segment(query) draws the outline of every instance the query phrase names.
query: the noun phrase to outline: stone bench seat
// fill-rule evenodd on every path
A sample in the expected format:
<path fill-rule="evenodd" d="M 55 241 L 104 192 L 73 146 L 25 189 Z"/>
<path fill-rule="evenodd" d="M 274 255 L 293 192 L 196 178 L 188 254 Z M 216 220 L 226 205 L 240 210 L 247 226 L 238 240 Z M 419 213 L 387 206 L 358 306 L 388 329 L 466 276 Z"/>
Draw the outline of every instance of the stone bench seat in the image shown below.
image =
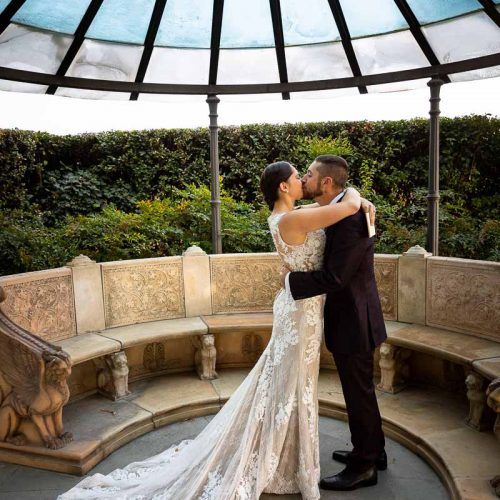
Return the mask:
<path fill-rule="evenodd" d="M 388 337 L 387 342 L 396 346 L 432 355 L 462 365 L 470 367 L 483 366 L 483 374 L 491 379 L 500 376 L 500 343 L 483 338 L 433 327 L 390 321 L 386 321 Z"/>
<path fill-rule="evenodd" d="M 119 352 L 122 348 L 121 344 L 119 341 L 108 338 L 97 333 L 87 333 L 65 339 L 55 343 L 70 355 L 73 365 L 81 364 L 92 359 Z"/>
<path fill-rule="evenodd" d="M 495 379 L 500 378 L 500 356 L 494 358 L 484 359 L 473 361 L 472 365 L 474 370 L 486 378 L 491 380 Z"/>
<path fill-rule="evenodd" d="M 205 323 L 198 317 L 191 317 L 147 322 L 124 326 L 111 328 L 98 332 L 101 336 L 120 343 L 123 349 L 141 344 L 198 335 L 203 335 L 208 333 L 208 329 Z"/>
<path fill-rule="evenodd" d="M 198 317 L 147 322 L 106 329 L 98 332 L 81 334 L 55 343 L 71 356 L 72 362 L 75 365 L 97 358 L 118 352 L 122 350 L 136 345 L 207 334 L 209 327 Z"/>
<path fill-rule="evenodd" d="M 208 332 L 212 334 L 217 334 L 231 332 L 239 332 L 258 331 L 262 330 L 267 331 L 271 331 L 273 322 L 273 315 L 270 311 L 269 313 L 242 313 L 210 315 L 202 316 L 202 319 L 208 327 Z"/>

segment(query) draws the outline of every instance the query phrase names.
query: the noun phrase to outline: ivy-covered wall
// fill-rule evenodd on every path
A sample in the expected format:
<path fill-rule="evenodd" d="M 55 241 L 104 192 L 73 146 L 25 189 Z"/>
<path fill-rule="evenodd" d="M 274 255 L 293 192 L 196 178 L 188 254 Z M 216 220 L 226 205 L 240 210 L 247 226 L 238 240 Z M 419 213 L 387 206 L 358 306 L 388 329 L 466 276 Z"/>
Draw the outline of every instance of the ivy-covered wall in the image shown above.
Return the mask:
<path fill-rule="evenodd" d="M 190 219 L 196 214 L 209 224 L 209 205 L 200 202 L 207 193 L 196 188 L 210 183 L 208 129 L 190 130 L 160 130 L 59 136 L 16 130 L 0 130 L 0 273 L 9 273 L 60 265 L 80 251 L 100 260 L 141 257 L 178 253 L 190 243 L 198 243 L 210 250 L 210 236 Z M 251 227 L 243 221 L 224 234 L 225 250 L 249 251 L 268 250 L 271 244 L 265 232 L 265 213 L 258 187 L 260 175 L 266 164 L 283 158 L 305 170 L 314 156 L 332 148 L 346 156 L 351 166 L 351 182 L 377 203 L 378 229 L 377 252 L 400 253 L 415 243 L 424 244 L 428 166 L 428 120 L 417 119 L 408 121 L 376 122 L 337 122 L 290 125 L 258 125 L 222 128 L 219 135 L 221 174 L 231 218 L 256 219 Z M 500 260 L 500 168 L 500 120 L 488 115 L 441 120 L 441 254 L 480 259 Z M 155 208 L 164 217 L 165 225 L 160 245 L 148 229 L 152 217 L 161 232 L 161 216 L 150 212 Z M 250 238 L 248 233 L 257 231 L 255 224 L 261 229 L 260 237 Z M 188 219 L 184 229 L 180 219 L 182 212 Z M 165 204 L 172 213 L 167 218 Z M 84 238 L 79 230 L 87 227 Z"/>

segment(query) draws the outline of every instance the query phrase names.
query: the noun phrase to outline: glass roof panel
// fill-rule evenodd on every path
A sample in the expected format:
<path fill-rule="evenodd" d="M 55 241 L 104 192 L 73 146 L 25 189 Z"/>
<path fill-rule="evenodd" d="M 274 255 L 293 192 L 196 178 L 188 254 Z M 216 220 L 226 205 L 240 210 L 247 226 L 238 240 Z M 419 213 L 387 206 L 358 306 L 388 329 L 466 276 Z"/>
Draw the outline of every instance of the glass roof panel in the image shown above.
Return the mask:
<path fill-rule="evenodd" d="M 450 75 L 451 82 L 459 82 L 490 78 L 495 78 L 500 77 L 500 66 L 495 66 L 488 68 L 484 68 L 477 70 L 466 72 L 459 73 Z"/>
<path fill-rule="evenodd" d="M 70 45 L 72 39 L 68 36 L 44 32 L 36 29 L 14 24 L 10 24 L 7 28 L 0 36 L 0 66 L 29 71 L 55 74 L 57 71 L 66 52 Z M 36 50 L 31 49 L 36 46 Z"/>
<path fill-rule="evenodd" d="M 407 23 L 393 0 L 339 0 L 348 26 L 351 37 L 359 37 L 376 34 L 386 33 L 392 31 L 403 29 L 408 27 Z"/>
<path fill-rule="evenodd" d="M 155 47 L 153 50 L 150 63 L 144 79 L 145 82 L 181 84 L 207 84 L 209 71 L 210 57 L 210 49 L 180 49 L 159 47 Z"/>
<path fill-rule="evenodd" d="M 5 8 L 10 2 L 10 0 L 0 0 L 0 13 L 2 13 Z"/>
<path fill-rule="evenodd" d="M 266 83 L 279 83 L 279 75 L 275 48 L 269 49 L 240 50 L 236 49 L 229 50 L 225 49 L 220 50 L 217 84 L 243 84 Z"/>
<path fill-rule="evenodd" d="M 457 16 L 482 8 L 482 6 L 478 0 L 457 0 L 436 2 L 436 0 L 407 0 L 414 13 L 421 24 L 426 24 L 446 19 Z"/>
<path fill-rule="evenodd" d="M 353 46 L 362 74 L 373 74 L 404 70 L 420 67 L 424 67 L 429 65 L 428 61 L 417 43 L 408 29 L 401 32 L 391 33 L 381 36 L 364 38 L 353 40 Z"/>
<path fill-rule="evenodd" d="M 327 0 L 310 0 L 307 2 L 300 0 L 284 0 L 280 1 L 285 45 L 295 45 L 335 41 L 340 39 L 340 35 Z"/>
<path fill-rule="evenodd" d="M 386 84 L 372 85 L 367 87 L 369 94 L 378 93 L 385 93 L 396 92 L 419 89 L 426 88 L 430 79 L 426 78 L 422 79 L 403 81 L 390 83 Z"/>
<path fill-rule="evenodd" d="M 213 7 L 212 3 L 205 0 L 169 0 L 166 5 L 156 38 L 155 45 L 183 48 L 210 48 Z"/>
<path fill-rule="evenodd" d="M 48 87 L 43 85 L 32 84 L 14 81 L 0 79 L 0 91 L 8 91 L 24 93 L 45 94 Z"/>
<path fill-rule="evenodd" d="M 90 3 L 90 0 L 27 0 L 13 18 L 14 22 L 46 30 L 69 34 L 74 34 L 82 18 Z"/>
<path fill-rule="evenodd" d="M 335 43 L 321 44 L 309 46 L 287 47 L 285 49 L 288 78 L 289 82 L 329 79 L 347 77 L 353 76 L 341 42 L 333 42 Z"/>
<path fill-rule="evenodd" d="M 485 55 L 492 54 L 500 51 L 500 33 L 498 28 L 494 22 L 488 17 L 484 11 L 481 11 L 476 13 L 430 25 L 422 28 L 423 32 L 441 63 L 446 63 L 479 57 Z"/>
<path fill-rule="evenodd" d="M 81 99 L 104 100 L 112 100 L 125 101 L 130 99 L 130 93 L 115 92 L 97 91 L 82 89 L 67 88 L 63 87 L 59 87 L 56 91 L 55 95 L 59 96 L 77 98 Z"/>
<path fill-rule="evenodd" d="M 220 48 L 253 48 L 274 47 L 274 38 L 269 0 L 226 0 L 224 3 Z"/>
<path fill-rule="evenodd" d="M 143 44 L 147 33 L 155 1 L 153 0 L 128 0 L 125 2 L 122 0 L 104 0 L 102 5 L 92 23 L 87 33 L 87 37 L 100 40 L 136 44 Z"/>
<path fill-rule="evenodd" d="M 131 45 L 117 44 L 86 39 L 82 44 L 78 53 L 71 65 L 67 73 L 68 76 L 97 79 L 124 81 L 135 81 L 136 74 L 143 51 L 143 47 Z"/>

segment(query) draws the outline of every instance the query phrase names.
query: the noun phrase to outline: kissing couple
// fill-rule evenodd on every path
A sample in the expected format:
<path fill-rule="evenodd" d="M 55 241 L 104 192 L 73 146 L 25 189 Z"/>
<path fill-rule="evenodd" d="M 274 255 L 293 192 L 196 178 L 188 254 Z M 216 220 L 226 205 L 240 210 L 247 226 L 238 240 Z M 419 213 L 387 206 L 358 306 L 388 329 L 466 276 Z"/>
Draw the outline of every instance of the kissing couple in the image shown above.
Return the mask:
<path fill-rule="evenodd" d="M 374 243 L 369 234 L 364 211 L 374 220 L 374 207 L 351 188 L 345 189 L 348 176 L 348 163 L 340 156 L 322 155 L 313 160 L 302 180 L 293 164 L 282 161 L 266 166 L 260 184 L 264 198 L 272 212 L 268 221 L 274 244 L 283 264 L 281 276 L 283 286 L 277 294 L 273 306 L 273 327 L 270 341 L 257 363 L 221 410 L 195 439 L 184 441 L 144 461 L 132 463 L 107 475 L 96 474 L 86 478 L 59 499 L 207 500 L 258 499 L 262 493 L 283 494 L 301 493 L 304 500 L 320 499 L 320 488 L 332 490 L 348 490 L 377 484 L 377 471 L 387 467 L 382 426 L 373 383 L 373 351 L 387 337 L 374 274 Z M 336 450 L 332 458 L 347 465 L 339 474 L 320 479 L 318 420 L 318 380 L 322 336 L 333 355 L 343 389 L 353 447 L 351 451 Z M 303 198 L 314 199 L 315 203 L 295 210 L 295 202 Z"/>

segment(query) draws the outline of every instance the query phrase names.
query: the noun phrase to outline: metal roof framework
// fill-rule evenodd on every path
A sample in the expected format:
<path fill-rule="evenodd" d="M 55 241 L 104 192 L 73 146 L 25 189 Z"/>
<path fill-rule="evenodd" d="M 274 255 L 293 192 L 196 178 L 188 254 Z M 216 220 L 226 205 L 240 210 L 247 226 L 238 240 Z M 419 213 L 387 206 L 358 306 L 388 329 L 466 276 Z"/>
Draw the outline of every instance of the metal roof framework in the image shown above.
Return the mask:
<path fill-rule="evenodd" d="M 439 155 L 439 90 L 442 84 L 458 80 L 500 76 L 500 0 L 458 0 L 440 3 L 433 0 L 373 0 L 368 4 L 360 0 L 268 0 L 213 0 L 210 9 L 205 0 L 99 0 L 0 0 L 0 90 L 18 90 L 59 95 L 93 97 L 98 93 L 136 100 L 148 95 L 205 95 L 209 104 L 212 176 L 213 244 L 214 254 L 222 251 L 220 231 L 220 200 L 218 194 L 217 96 L 241 94 L 279 94 L 286 100 L 299 93 L 355 88 L 362 94 L 407 82 L 430 79 L 431 109 L 429 184 L 428 250 L 438 255 Z M 31 43 L 23 42 L 23 36 L 42 42 L 39 55 Z M 127 25 L 127 15 L 134 12 L 143 21 Z M 116 19 L 126 26 L 112 25 Z"/>

